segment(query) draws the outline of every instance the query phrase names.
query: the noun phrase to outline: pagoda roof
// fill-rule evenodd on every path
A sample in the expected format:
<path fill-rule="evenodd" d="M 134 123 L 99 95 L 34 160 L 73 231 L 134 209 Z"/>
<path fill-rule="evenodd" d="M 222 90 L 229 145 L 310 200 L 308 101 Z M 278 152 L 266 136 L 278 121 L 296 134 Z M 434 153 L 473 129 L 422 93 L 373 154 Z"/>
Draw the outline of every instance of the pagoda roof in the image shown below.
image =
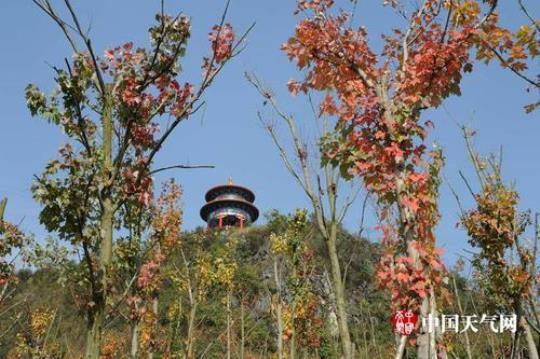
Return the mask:
<path fill-rule="evenodd" d="M 237 207 L 246 211 L 252 216 L 252 221 L 255 222 L 259 215 L 258 209 L 250 202 L 244 200 L 236 199 L 218 199 L 216 200 L 212 200 L 208 202 L 202 207 L 200 211 L 200 215 L 203 220 L 207 221 L 208 217 L 212 211 L 221 207 Z"/>
<path fill-rule="evenodd" d="M 212 201 L 222 193 L 233 192 L 238 191 L 244 194 L 246 199 L 250 202 L 254 202 L 255 198 L 255 194 L 249 189 L 245 187 L 233 184 L 226 184 L 224 185 L 219 185 L 212 188 L 206 192 L 205 199 L 208 203 Z"/>

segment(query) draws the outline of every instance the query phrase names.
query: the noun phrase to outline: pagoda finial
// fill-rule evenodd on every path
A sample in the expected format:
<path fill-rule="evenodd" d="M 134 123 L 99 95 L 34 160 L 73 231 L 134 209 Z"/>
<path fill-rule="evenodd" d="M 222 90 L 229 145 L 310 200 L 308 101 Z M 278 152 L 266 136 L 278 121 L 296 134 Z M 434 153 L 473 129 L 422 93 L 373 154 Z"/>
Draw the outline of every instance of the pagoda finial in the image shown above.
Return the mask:
<path fill-rule="evenodd" d="M 233 185 L 233 180 L 232 176 L 229 176 L 228 183 L 228 185 Z"/>

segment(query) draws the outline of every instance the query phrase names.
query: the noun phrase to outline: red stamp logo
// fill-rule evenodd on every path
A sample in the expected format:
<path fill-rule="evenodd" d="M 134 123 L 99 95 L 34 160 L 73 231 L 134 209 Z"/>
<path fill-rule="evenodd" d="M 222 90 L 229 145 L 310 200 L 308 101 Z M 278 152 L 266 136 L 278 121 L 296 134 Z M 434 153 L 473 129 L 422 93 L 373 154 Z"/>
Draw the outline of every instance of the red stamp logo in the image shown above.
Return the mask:
<path fill-rule="evenodd" d="M 410 310 L 404 311 L 406 310 L 400 310 L 393 314 L 392 319 L 391 317 L 392 326 L 395 332 L 403 336 L 407 336 L 411 334 L 414 330 L 418 321 L 418 317 L 415 313 Z"/>

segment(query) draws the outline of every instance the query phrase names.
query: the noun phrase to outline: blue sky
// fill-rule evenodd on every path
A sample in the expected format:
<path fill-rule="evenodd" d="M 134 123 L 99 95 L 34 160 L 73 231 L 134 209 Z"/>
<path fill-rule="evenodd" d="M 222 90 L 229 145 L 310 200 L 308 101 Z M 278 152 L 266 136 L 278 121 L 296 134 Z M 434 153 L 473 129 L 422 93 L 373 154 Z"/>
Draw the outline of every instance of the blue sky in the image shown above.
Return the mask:
<path fill-rule="evenodd" d="M 206 190 L 233 175 L 235 182 L 252 188 L 257 195 L 256 204 L 263 213 L 275 207 L 285 213 L 307 205 L 306 198 L 285 170 L 271 142 L 257 119 L 256 112 L 263 106 L 260 97 L 243 77 L 244 71 L 253 71 L 275 91 L 283 108 L 297 116 L 300 122 L 311 115 L 302 100 L 291 98 L 286 91 L 286 82 L 297 74 L 280 49 L 280 45 L 292 34 L 297 19 L 293 16 L 294 0 L 232 0 L 228 17 L 238 33 L 255 21 L 257 25 L 249 37 L 247 49 L 229 65 L 206 96 L 207 109 L 181 125 L 158 157 L 158 165 L 187 164 L 213 164 L 217 168 L 210 170 L 188 170 L 169 172 L 184 187 L 185 228 L 190 229 L 203 224 L 198 214 Z M 55 128 L 38 119 L 32 119 L 25 105 L 24 88 L 31 81 L 46 90 L 52 89 L 53 65 L 63 65 L 63 58 L 71 56 L 67 43 L 55 25 L 28 0 L 3 0 L 0 5 L 0 122 L 0 195 L 9 197 L 8 220 L 22 223 L 23 228 L 41 238 L 47 234 L 38 221 L 39 206 L 34 202 L 29 190 L 33 175 L 41 171 L 48 160 L 53 157 L 65 138 Z M 504 175 L 510 181 L 514 181 L 522 197 L 521 208 L 539 209 L 540 165 L 538 161 L 540 125 L 538 114 L 526 115 L 521 108 L 535 99 L 534 94 L 527 94 L 523 81 L 494 65 L 488 66 L 478 65 L 473 73 L 464 77 L 461 96 L 449 99 L 444 106 L 423 115 L 437 124 L 430 139 L 442 145 L 447 159 L 444 175 L 460 195 L 465 206 L 473 203 L 457 172 L 461 169 L 473 182 L 473 174 L 459 129 L 459 124 L 467 124 L 479 130 L 476 145 L 481 152 L 498 151 L 501 145 L 504 149 Z M 130 40 L 140 47 L 148 44 L 146 31 L 159 7 L 159 0 L 73 0 L 82 21 L 91 25 L 91 34 L 95 47 L 99 52 Z M 205 0 L 191 1 L 167 0 L 168 12 L 182 11 L 191 17 L 193 22 L 192 38 L 183 65 L 185 72 L 183 79 L 197 81 L 200 77 L 201 57 L 208 52 L 207 32 L 218 21 L 225 2 L 220 0 Z M 458 208 L 446 182 L 441 193 L 442 222 L 438 230 L 439 244 L 446 249 L 445 260 L 451 262 L 468 247 L 464 233 L 455 227 L 458 217 Z M 382 8 L 379 0 L 360 0 L 354 22 L 367 26 L 374 48 L 380 48 L 379 33 L 401 24 L 389 9 Z M 344 224 L 351 230 L 358 230 L 361 206 L 357 203 L 351 210 Z M 504 17 L 513 27 L 522 19 L 517 10 L 505 2 L 503 9 Z"/>

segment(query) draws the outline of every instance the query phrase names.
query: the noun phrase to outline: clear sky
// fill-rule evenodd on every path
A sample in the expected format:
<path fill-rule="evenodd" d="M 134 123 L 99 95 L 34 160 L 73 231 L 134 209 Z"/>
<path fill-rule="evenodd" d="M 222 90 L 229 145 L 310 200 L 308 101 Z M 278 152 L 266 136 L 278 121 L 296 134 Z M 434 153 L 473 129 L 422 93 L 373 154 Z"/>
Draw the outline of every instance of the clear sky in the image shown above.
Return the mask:
<path fill-rule="evenodd" d="M 299 99 L 292 99 L 286 91 L 286 82 L 295 75 L 295 69 L 280 50 L 280 46 L 292 33 L 297 20 L 293 15 L 295 0 L 232 0 L 229 15 L 230 21 L 239 33 L 255 21 L 257 26 L 249 37 L 247 49 L 229 65 L 206 96 L 207 108 L 179 127 L 158 157 L 158 165 L 189 164 L 214 164 L 216 169 L 169 171 L 184 188 L 185 228 L 190 229 L 203 224 L 198 213 L 204 201 L 204 193 L 211 186 L 225 182 L 232 175 L 235 182 L 252 188 L 257 195 L 256 204 L 263 213 L 273 208 L 288 212 L 307 205 L 306 198 L 285 170 L 271 142 L 258 121 L 256 113 L 262 106 L 261 99 L 243 77 L 244 71 L 253 71 L 275 90 L 283 107 L 297 116 L 301 123 L 303 118 L 311 119 L 309 112 Z M 67 42 L 55 25 L 28 0 L 1 0 L 0 8 L 0 195 L 9 197 L 8 220 L 22 223 L 22 228 L 36 234 L 38 240 L 47 234 L 38 221 L 39 206 L 33 201 L 29 188 L 34 174 L 40 173 L 48 160 L 54 157 L 64 138 L 57 129 L 38 119 L 32 119 L 25 105 L 24 88 L 31 81 L 48 91 L 54 87 L 52 65 L 62 66 L 64 57 L 71 57 Z M 449 99 L 442 108 L 424 115 L 437 124 L 431 139 L 443 146 L 447 160 L 444 175 L 460 195 L 465 207 L 473 202 L 457 172 L 461 169 L 474 183 L 472 171 L 459 130 L 459 124 L 468 124 L 478 129 L 477 146 L 481 152 L 498 151 L 501 145 L 504 149 L 504 172 L 507 179 L 515 182 L 522 198 L 522 208 L 540 209 L 539 199 L 540 164 L 538 160 L 540 125 L 538 114 L 526 115 L 521 108 L 536 98 L 526 92 L 524 82 L 495 65 L 488 66 L 478 65 L 473 73 L 465 76 L 462 88 L 462 96 Z M 98 52 L 128 41 L 134 41 L 136 46 L 146 46 L 148 42 L 146 31 L 159 7 L 159 0 L 73 0 L 82 21 L 91 25 L 91 37 Z M 172 14 L 181 11 L 190 16 L 193 22 L 192 38 L 183 65 L 185 73 L 181 78 L 197 82 L 200 77 L 201 57 L 208 52 L 207 32 L 218 21 L 225 2 L 221 0 L 167 0 L 167 8 Z M 464 233 L 455 227 L 458 217 L 458 208 L 446 182 L 441 193 L 442 222 L 438 230 L 439 245 L 446 249 L 445 260 L 451 262 L 468 247 Z M 375 48 L 380 48 L 379 33 L 401 24 L 389 9 L 380 7 L 382 0 L 359 0 L 354 23 L 365 25 Z M 360 212 L 358 203 L 351 210 L 345 222 L 346 227 L 355 232 L 359 228 Z M 514 26 L 521 18 L 516 9 L 504 2 L 505 18 Z M 373 221 L 368 219 L 368 226 L 374 226 Z M 62 1 L 53 1 L 60 7 Z"/>

